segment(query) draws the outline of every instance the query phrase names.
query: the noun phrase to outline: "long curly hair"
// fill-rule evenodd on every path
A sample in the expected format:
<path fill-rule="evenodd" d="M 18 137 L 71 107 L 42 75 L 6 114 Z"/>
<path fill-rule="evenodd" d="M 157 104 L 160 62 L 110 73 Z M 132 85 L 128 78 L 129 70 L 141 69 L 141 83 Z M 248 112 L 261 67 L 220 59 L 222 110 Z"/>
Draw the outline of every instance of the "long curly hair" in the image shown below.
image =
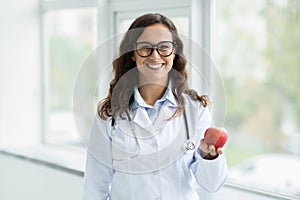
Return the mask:
<path fill-rule="evenodd" d="M 172 118 L 181 115 L 184 110 L 184 99 L 182 94 L 185 93 L 189 95 L 192 99 L 199 100 L 205 108 L 209 104 L 209 98 L 205 95 L 198 95 L 196 91 L 188 88 L 187 83 L 187 79 L 188 77 L 186 65 L 187 61 L 183 53 L 183 42 L 179 37 L 177 29 L 172 21 L 168 18 L 158 13 L 149 13 L 141 16 L 134 20 L 125 34 L 121 42 L 119 49 L 119 56 L 112 62 L 114 78 L 110 83 L 110 85 L 107 97 L 98 103 L 98 113 L 101 118 L 105 120 L 109 117 L 117 118 L 118 116 L 122 116 L 128 108 L 132 107 L 134 100 L 134 88 L 138 82 L 138 72 L 135 61 L 132 59 L 134 51 L 133 45 L 141 35 L 146 27 L 156 24 L 164 24 L 170 31 L 172 33 L 173 41 L 176 45 L 175 49 L 176 49 L 175 57 L 173 61 L 172 69 L 169 73 L 169 78 L 172 82 L 172 91 L 179 105 Z M 126 77 L 131 77 L 122 82 L 121 80 L 124 76 L 127 73 Z M 119 81 L 123 83 L 118 84 Z"/>

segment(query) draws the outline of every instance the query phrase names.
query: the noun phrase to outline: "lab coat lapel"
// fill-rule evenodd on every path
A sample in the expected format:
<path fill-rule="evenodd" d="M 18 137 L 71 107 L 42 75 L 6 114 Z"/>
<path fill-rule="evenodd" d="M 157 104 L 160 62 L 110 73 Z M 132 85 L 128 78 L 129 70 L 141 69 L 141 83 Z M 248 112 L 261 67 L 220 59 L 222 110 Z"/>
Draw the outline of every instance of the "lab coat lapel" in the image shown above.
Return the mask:
<path fill-rule="evenodd" d="M 147 130 L 152 129 L 152 124 L 150 119 L 145 109 L 143 108 L 138 107 L 133 115 L 133 122 L 143 128 Z"/>
<path fill-rule="evenodd" d="M 132 119 L 132 126 L 133 124 L 135 131 L 134 130 L 134 134 L 129 121 L 127 118 L 127 117 L 124 119 L 120 119 L 116 121 L 117 123 L 117 127 L 124 133 L 125 133 L 130 136 L 131 135 L 135 134 L 136 136 L 141 137 L 153 136 L 153 126 L 151 122 L 145 109 L 141 108 L 138 108 L 132 112 L 129 113 L 129 114 Z"/>
<path fill-rule="evenodd" d="M 135 123 L 144 129 L 148 132 L 154 134 L 161 130 L 161 129 L 165 127 L 166 123 L 168 122 L 167 119 L 168 119 L 173 115 L 177 108 L 176 106 L 174 107 L 170 106 L 168 103 L 164 105 L 163 104 L 156 119 L 152 125 L 152 123 L 145 109 L 142 109 L 138 108 L 133 118 L 133 122 Z"/>
<path fill-rule="evenodd" d="M 161 129 L 165 127 L 166 123 L 167 123 L 169 118 L 171 118 L 174 113 L 176 110 L 176 108 L 172 107 L 171 107 L 168 105 L 163 105 L 160 110 L 158 115 L 155 121 L 154 120 L 153 128 L 153 132 L 157 132 L 161 130 Z"/>

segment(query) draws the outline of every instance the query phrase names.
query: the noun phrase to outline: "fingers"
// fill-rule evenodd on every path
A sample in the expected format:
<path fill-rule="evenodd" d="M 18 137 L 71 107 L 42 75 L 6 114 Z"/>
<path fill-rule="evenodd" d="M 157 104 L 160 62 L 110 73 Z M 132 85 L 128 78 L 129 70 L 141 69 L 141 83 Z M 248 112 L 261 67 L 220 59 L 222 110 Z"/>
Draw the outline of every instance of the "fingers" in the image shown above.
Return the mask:
<path fill-rule="evenodd" d="M 224 153 L 223 148 L 219 147 L 217 150 L 217 153 L 220 155 Z"/>
<path fill-rule="evenodd" d="M 212 156 L 216 156 L 217 154 L 217 152 L 214 146 L 213 145 L 209 145 L 208 148 L 209 154 Z"/>
<path fill-rule="evenodd" d="M 208 145 L 204 142 L 203 138 L 200 142 L 200 149 L 203 155 L 205 156 L 209 155 L 214 157 L 217 156 L 217 152 L 214 146 L 212 145 Z"/>
<path fill-rule="evenodd" d="M 205 153 L 209 153 L 208 145 L 204 142 L 204 139 L 201 139 L 200 143 L 200 147 L 201 151 Z"/>
<path fill-rule="evenodd" d="M 220 155 L 224 153 L 223 148 L 220 147 L 216 149 L 214 146 L 215 145 L 207 145 L 204 141 L 204 139 L 201 139 L 200 144 L 200 148 L 204 155 L 209 155 L 214 157 L 218 155 Z"/>

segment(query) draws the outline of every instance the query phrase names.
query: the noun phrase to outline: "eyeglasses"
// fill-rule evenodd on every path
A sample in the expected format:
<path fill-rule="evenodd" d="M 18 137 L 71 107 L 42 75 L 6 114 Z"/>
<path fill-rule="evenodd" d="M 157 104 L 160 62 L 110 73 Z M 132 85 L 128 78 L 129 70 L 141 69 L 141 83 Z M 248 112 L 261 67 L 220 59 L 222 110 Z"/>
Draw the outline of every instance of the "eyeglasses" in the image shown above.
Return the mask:
<path fill-rule="evenodd" d="M 155 48 L 158 53 L 158 54 L 164 57 L 168 57 L 169 56 L 174 52 L 174 48 L 176 43 L 171 41 L 164 41 L 160 42 L 156 45 L 152 45 L 151 43 L 147 42 L 138 42 L 134 44 L 136 52 L 141 57 L 145 57 L 143 58 L 150 56 L 153 52 Z"/>

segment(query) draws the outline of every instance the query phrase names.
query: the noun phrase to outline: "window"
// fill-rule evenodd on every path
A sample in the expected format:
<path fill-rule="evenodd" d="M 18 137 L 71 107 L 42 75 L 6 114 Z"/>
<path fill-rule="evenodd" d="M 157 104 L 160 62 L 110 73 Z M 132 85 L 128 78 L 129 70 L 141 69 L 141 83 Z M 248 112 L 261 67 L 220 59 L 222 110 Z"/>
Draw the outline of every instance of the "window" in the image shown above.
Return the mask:
<path fill-rule="evenodd" d="M 159 12 L 155 9 L 148 8 L 141 12 L 145 7 L 133 11 L 128 11 L 124 5 L 120 11 L 118 6 L 114 7 L 114 5 L 124 4 L 124 2 L 115 2 L 111 5 L 106 3 L 93 7 L 83 7 L 76 5 L 74 9 L 71 5 L 67 6 L 51 0 L 49 4 L 45 3 L 46 7 L 43 17 L 44 63 L 45 90 L 44 115 L 44 143 L 64 145 L 80 144 L 79 139 L 85 140 L 86 133 L 78 133 L 77 126 L 74 121 L 73 98 L 74 89 L 80 70 L 87 61 L 94 60 L 97 53 L 102 43 L 106 44 L 107 40 L 120 32 L 124 32 L 135 17 L 143 13 L 150 12 Z M 171 9 L 160 9 L 164 12 L 171 13 L 176 24 L 178 23 L 181 33 L 189 35 L 190 25 L 190 21 L 187 7 L 181 8 L 176 7 Z M 90 78 L 86 78 L 86 86 L 90 87 L 88 91 L 99 90 L 93 94 L 96 102 L 106 96 L 108 90 L 103 86 L 108 84 L 111 70 L 106 70 L 103 76 L 100 77 L 100 82 L 103 87 L 97 87 L 97 79 Z M 115 13 L 116 18 L 113 19 L 114 25 L 109 24 L 111 13 Z M 89 117 L 82 119 L 84 123 L 89 123 Z M 88 125 L 84 124 L 84 130 L 88 132 Z M 112 6 L 112 11 L 107 10 L 108 6 Z M 115 31 L 111 31 L 110 27 L 114 27 Z M 99 22 L 101 28 L 97 28 Z M 102 41 L 101 43 L 97 44 L 98 41 Z M 133 7 L 128 7 L 129 10 Z"/>
<path fill-rule="evenodd" d="M 73 9 L 50 10 L 44 14 L 44 38 L 45 44 L 44 48 L 45 56 L 45 64 L 46 72 L 45 77 L 46 93 L 45 116 L 46 122 L 44 142 L 55 144 L 78 144 L 78 138 L 73 115 L 73 95 L 74 83 L 81 65 L 83 61 L 96 46 L 97 30 L 97 12 L 96 8 L 71 8 Z"/>
<path fill-rule="evenodd" d="M 300 0 L 257 0 L 231 1 L 193 0 L 186 1 L 178 0 L 132 0 L 128 1 L 118 0 L 35 0 L 20 2 L 17 7 L 12 2 L 2 8 L 7 12 L 1 12 L 3 18 L 7 18 L 8 22 L 2 23 L 2 43 L 3 53 L 0 71 L 0 143 L 1 147 L 23 155 L 31 151 L 46 160 L 51 159 L 56 164 L 67 156 L 60 152 L 70 148 L 57 148 L 53 145 L 53 157 L 48 155 L 49 146 L 43 145 L 44 151 L 28 148 L 28 146 L 39 146 L 41 138 L 40 129 L 44 131 L 42 141 L 47 144 L 71 145 L 79 143 L 77 131 L 74 123 L 72 95 L 77 74 L 83 62 L 96 47 L 99 41 L 105 41 L 113 35 L 124 31 L 136 16 L 148 12 L 161 12 L 173 19 L 182 34 L 204 46 L 208 54 L 213 53 L 226 93 L 226 106 L 213 101 L 214 112 L 218 115 L 223 106 L 227 110 L 224 125 L 228 130 L 229 136 L 226 152 L 230 167 L 229 186 L 230 190 L 227 194 L 236 194 L 237 187 L 243 190 L 256 187 L 261 189 L 300 197 L 299 173 L 300 145 L 300 94 L 298 90 L 300 69 L 300 28 Z M 205 78 L 215 73 L 210 67 L 201 68 L 190 72 L 192 86 L 197 89 L 201 82 L 197 74 L 199 70 Z M 219 94 L 215 100 L 222 99 L 216 86 L 215 79 L 211 78 L 205 87 L 212 88 L 212 92 Z M 214 23 L 210 22 L 211 3 L 214 2 Z M 107 87 L 102 86 L 96 95 L 106 95 Z M 87 87 L 95 88 L 95 83 L 86 77 Z M 75 152 L 71 158 L 67 160 L 76 160 L 79 153 Z M 200 59 L 203 55 L 196 53 L 193 59 Z M 18 152 L 14 147 L 22 147 Z M 38 13 L 39 3 L 42 10 Z M 214 45 L 210 49 L 210 41 Z M 222 116 L 216 118 L 222 120 Z M 83 157 L 79 162 L 83 162 Z"/>
<path fill-rule="evenodd" d="M 253 0 L 240 1 L 236 0 L 230 2 L 230 7 L 226 1 L 217 1 L 215 15 L 216 29 L 214 51 L 216 57 L 217 65 L 222 77 L 226 92 L 226 115 L 225 126 L 230 134 L 229 141 L 226 151 L 231 171 L 229 180 L 239 184 L 269 190 L 273 192 L 285 193 L 300 197 L 299 173 L 300 161 L 300 95 L 298 87 L 300 83 L 299 75 L 300 71 L 300 42 L 299 38 L 300 30 L 297 26 L 300 22 L 300 2 L 296 0 Z"/>

